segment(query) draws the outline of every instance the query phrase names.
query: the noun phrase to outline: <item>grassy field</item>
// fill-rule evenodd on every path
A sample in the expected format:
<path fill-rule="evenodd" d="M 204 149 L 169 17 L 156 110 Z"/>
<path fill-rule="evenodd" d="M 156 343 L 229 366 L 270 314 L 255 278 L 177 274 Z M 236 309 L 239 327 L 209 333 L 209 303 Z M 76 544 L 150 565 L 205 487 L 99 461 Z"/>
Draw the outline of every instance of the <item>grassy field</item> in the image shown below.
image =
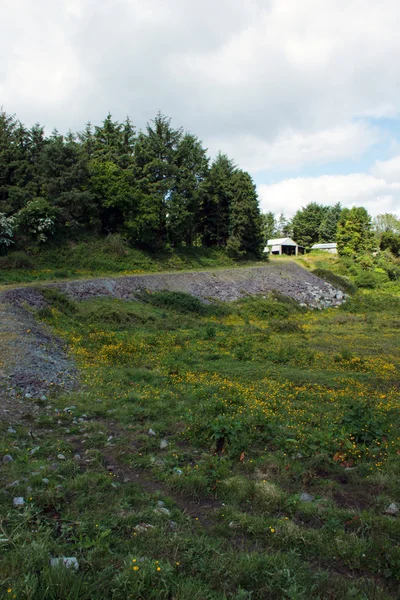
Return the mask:
<path fill-rule="evenodd" d="M 37 315 L 68 343 L 81 371 L 81 387 L 76 393 L 35 402 L 38 414 L 30 427 L 16 425 L 14 434 L 1 424 L 0 453 L 10 453 L 15 460 L 1 466 L 0 597 L 36 600 L 104 600 L 108 599 L 241 600 L 289 599 L 376 600 L 400 598 L 400 518 L 385 513 L 391 503 L 400 504 L 399 350 L 400 314 L 399 283 L 388 282 L 374 290 L 358 291 L 342 308 L 310 312 L 278 294 L 246 299 L 227 305 L 204 305 L 190 296 L 173 292 L 143 293 L 138 303 L 99 299 L 76 305 L 55 292 L 46 292 L 50 305 Z M 307 258 L 305 264 L 346 275 L 344 267 L 330 258 Z M 77 558 L 80 570 L 51 567 L 48 560 L 61 556 Z M 20 510 L 12 507 L 12 497 L 23 496 L 26 503 Z"/>

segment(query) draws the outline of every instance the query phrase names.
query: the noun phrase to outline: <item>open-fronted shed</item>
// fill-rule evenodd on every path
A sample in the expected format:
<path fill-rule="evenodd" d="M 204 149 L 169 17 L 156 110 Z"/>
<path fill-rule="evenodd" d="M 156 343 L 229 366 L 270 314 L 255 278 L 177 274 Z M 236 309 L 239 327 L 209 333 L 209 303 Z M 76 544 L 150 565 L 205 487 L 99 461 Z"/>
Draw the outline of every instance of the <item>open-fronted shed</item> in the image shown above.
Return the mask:
<path fill-rule="evenodd" d="M 280 255 L 284 254 L 289 255 L 296 255 L 304 253 L 304 247 L 298 245 L 295 241 L 288 237 L 284 238 L 277 238 L 268 240 L 267 245 L 264 251 L 275 255 Z"/>

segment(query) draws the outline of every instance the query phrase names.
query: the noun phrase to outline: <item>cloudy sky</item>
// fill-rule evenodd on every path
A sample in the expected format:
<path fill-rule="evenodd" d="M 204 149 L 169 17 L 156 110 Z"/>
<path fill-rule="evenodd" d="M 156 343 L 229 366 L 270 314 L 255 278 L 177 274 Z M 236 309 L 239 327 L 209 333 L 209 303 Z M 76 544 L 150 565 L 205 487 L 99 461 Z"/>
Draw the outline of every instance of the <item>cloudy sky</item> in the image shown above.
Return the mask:
<path fill-rule="evenodd" d="M 109 111 L 117 120 L 129 115 L 139 129 L 160 110 L 176 124 L 199 135 L 213 157 L 219 149 L 229 154 L 239 166 L 250 171 L 257 184 L 263 210 L 283 211 L 288 216 L 311 200 L 331 205 L 339 200 L 344 206 L 363 205 L 374 215 L 384 212 L 400 213 L 400 34 L 400 2 L 396 0 L 39 0 L 0 0 L 0 105 L 28 125 L 38 121 L 49 131 L 55 127 L 61 131 L 81 129 L 88 120 L 98 124 Z"/>

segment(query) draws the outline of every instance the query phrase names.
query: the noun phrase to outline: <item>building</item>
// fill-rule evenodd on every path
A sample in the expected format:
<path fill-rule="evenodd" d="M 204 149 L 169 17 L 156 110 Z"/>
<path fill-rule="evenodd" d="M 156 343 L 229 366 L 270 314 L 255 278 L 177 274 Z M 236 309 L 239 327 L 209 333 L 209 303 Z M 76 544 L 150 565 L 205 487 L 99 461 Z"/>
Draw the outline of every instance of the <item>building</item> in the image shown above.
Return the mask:
<path fill-rule="evenodd" d="M 333 254 L 337 254 L 337 244 L 335 243 L 323 243 L 319 244 L 314 244 L 311 249 L 314 250 L 319 250 L 327 252 Z"/>
<path fill-rule="evenodd" d="M 277 238 L 268 240 L 267 245 L 263 251 L 275 255 L 293 255 L 304 254 L 304 247 L 299 245 L 294 241 L 290 238 Z"/>

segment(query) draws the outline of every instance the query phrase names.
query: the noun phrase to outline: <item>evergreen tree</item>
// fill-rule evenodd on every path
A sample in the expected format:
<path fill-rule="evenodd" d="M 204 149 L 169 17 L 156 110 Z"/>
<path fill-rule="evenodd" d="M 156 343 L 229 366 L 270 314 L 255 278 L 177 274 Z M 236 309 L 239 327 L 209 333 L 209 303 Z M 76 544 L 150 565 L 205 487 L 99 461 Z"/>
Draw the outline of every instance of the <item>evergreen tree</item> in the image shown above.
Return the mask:
<path fill-rule="evenodd" d="M 339 221 L 342 209 L 341 205 L 342 204 L 338 203 L 331 207 L 326 207 L 325 215 L 322 220 L 318 231 L 319 235 L 318 241 L 322 243 L 336 242 L 337 225 Z"/>
<path fill-rule="evenodd" d="M 269 212 L 261 214 L 262 221 L 263 227 L 264 245 L 266 246 L 268 240 L 272 239 L 278 235 L 277 222 L 274 214 L 271 210 Z"/>
<path fill-rule="evenodd" d="M 339 255 L 354 256 L 373 250 L 373 234 L 371 228 L 371 218 L 365 208 L 361 207 L 354 207 L 350 209 L 346 208 L 343 209 L 338 223 L 337 236 L 337 247 Z"/>
<path fill-rule="evenodd" d="M 276 236 L 281 237 L 291 237 L 292 235 L 292 226 L 291 221 L 286 218 L 282 212 L 279 216 L 277 223 L 277 227 L 275 233 Z"/>
<path fill-rule="evenodd" d="M 211 167 L 201 189 L 201 202 L 199 214 L 199 231 L 201 235 L 202 241 L 205 246 L 225 246 L 228 240 L 229 236 L 230 205 L 233 195 L 233 176 L 235 172 L 235 167 L 232 161 L 224 154 L 219 153 Z"/>
<path fill-rule="evenodd" d="M 300 245 L 309 247 L 318 242 L 320 236 L 319 232 L 321 225 L 327 214 L 327 208 L 314 202 L 297 211 L 292 220 L 293 239 Z"/>
<path fill-rule="evenodd" d="M 175 160 L 176 169 L 174 182 L 168 202 L 168 213 L 167 218 L 168 240 L 174 246 L 184 245 L 192 246 L 195 239 L 200 196 L 200 187 L 208 172 L 208 161 L 205 150 L 196 136 L 187 133 L 183 136 L 178 145 Z"/>
<path fill-rule="evenodd" d="M 230 205 L 229 218 L 229 237 L 227 243 L 227 250 L 233 257 L 238 258 L 246 256 L 260 257 L 264 247 L 263 225 L 256 188 L 249 174 L 243 171 L 236 171 L 232 178 L 232 197 Z"/>
<path fill-rule="evenodd" d="M 177 151 L 183 135 L 182 128 L 174 129 L 171 125 L 171 120 L 159 112 L 151 124 L 147 124 L 146 133 L 140 133 L 135 144 L 134 170 L 135 189 L 134 193 L 137 209 L 134 214 L 129 216 L 129 229 L 132 240 L 140 244 L 161 248 L 165 247 L 167 240 L 167 224 L 168 204 L 176 182 L 177 166 Z"/>
<path fill-rule="evenodd" d="M 46 197 L 57 210 L 57 220 L 59 225 L 72 231 L 83 228 L 92 229 L 99 229 L 100 221 L 99 208 L 91 191 L 87 189 L 89 176 L 88 167 L 88 158 L 82 146 L 76 139 L 73 134 L 68 134 L 65 138 L 54 130 L 41 156 L 41 171 L 45 180 Z"/>

